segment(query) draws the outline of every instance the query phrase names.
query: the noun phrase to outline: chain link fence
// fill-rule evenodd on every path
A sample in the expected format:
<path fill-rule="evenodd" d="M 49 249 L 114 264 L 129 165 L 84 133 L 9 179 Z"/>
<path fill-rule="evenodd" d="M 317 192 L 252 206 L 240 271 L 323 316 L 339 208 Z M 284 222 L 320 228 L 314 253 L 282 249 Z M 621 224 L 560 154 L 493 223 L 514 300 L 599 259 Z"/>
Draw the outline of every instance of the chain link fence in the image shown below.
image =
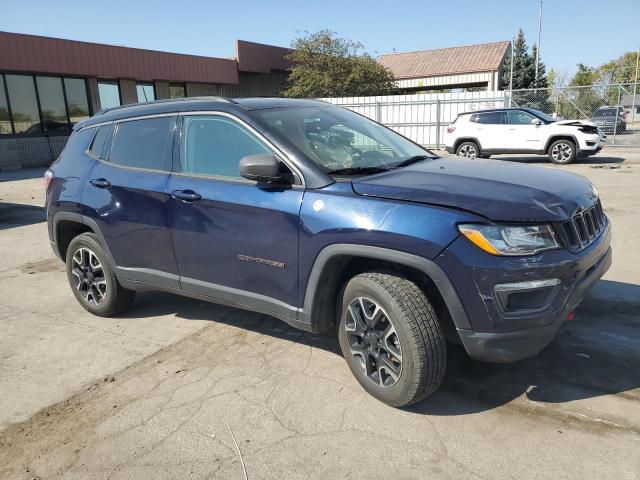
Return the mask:
<path fill-rule="evenodd" d="M 612 145 L 627 146 L 640 146 L 640 84 L 597 84 L 588 86 L 560 87 L 553 87 L 545 89 L 533 89 L 505 91 L 505 107 L 523 107 L 534 108 L 543 112 L 558 120 L 578 119 L 592 121 L 608 135 L 608 143 Z"/>
<path fill-rule="evenodd" d="M 538 89 L 426 94 L 370 97 L 326 98 L 321 100 L 345 107 L 379 122 L 395 130 L 420 144 L 433 148 L 441 148 L 444 130 L 461 113 L 491 108 L 514 107 L 535 108 L 559 120 L 588 120 L 597 124 L 608 136 L 607 143 L 611 145 L 640 147 L 640 84 L 629 84 L 619 85 L 608 84 L 582 87 L 570 87 Z"/>

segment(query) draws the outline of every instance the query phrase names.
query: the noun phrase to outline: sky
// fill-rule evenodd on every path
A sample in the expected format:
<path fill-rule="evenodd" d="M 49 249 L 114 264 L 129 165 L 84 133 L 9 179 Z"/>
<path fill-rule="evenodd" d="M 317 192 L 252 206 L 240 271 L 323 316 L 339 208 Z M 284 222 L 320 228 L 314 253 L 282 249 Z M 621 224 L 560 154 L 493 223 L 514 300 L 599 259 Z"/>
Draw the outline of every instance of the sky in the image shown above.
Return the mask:
<path fill-rule="evenodd" d="M 234 57 L 236 39 L 286 46 L 300 33 L 328 28 L 347 38 L 361 42 L 369 53 L 375 56 L 394 51 L 410 51 L 509 40 L 522 28 L 530 45 L 536 40 L 539 0 L 430 1 L 294 0 L 270 1 L 246 0 L 209 1 L 181 0 L 126 0 L 76 1 L 0 0 L 0 30 L 206 56 Z M 565 75 L 573 74 L 578 63 L 596 66 L 640 47 L 640 0 L 545 0 L 543 7 L 541 57 L 547 66 Z"/>

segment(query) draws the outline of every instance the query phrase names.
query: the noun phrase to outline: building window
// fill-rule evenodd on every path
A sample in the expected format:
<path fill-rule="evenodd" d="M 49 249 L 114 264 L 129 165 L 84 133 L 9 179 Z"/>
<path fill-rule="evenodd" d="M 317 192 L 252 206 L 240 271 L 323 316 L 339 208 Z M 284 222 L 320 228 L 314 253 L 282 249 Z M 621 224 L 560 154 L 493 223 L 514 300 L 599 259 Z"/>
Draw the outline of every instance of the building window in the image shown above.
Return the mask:
<path fill-rule="evenodd" d="M 137 93 L 137 99 L 139 103 L 149 102 L 155 100 L 155 94 L 154 85 L 151 83 L 137 83 L 136 87 Z"/>
<path fill-rule="evenodd" d="M 89 117 L 90 113 L 87 93 L 86 82 L 84 79 L 74 78 L 64 78 L 64 84 L 66 96 L 68 113 L 71 126 Z"/>
<path fill-rule="evenodd" d="M 169 87 L 170 98 L 182 98 L 186 97 L 186 89 L 184 84 L 175 84 L 171 83 Z"/>
<path fill-rule="evenodd" d="M 7 100 L 5 87 L 4 80 L 2 75 L 0 75 L 0 134 L 11 134 L 12 130 Z"/>
<path fill-rule="evenodd" d="M 40 133 L 45 132 L 49 133 L 59 131 L 68 132 L 71 126 L 84 118 L 88 118 L 90 114 L 86 84 L 85 79 L 42 76 L 0 74 L 0 134 Z"/>
<path fill-rule="evenodd" d="M 102 110 L 103 109 L 107 109 L 117 107 L 121 105 L 120 89 L 117 81 L 98 81 L 98 87 L 99 97 Z"/>
<path fill-rule="evenodd" d="M 34 77 L 22 75 L 5 75 L 11 108 L 12 117 L 14 125 L 15 133 L 32 133 L 40 130 L 40 120 L 34 82 Z"/>
<path fill-rule="evenodd" d="M 57 77 L 36 77 L 36 83 L 40 103 L 42 123 L 42 127 L 44 131 L 61 130 L 67 130 L 69 127 L 63 90 L 62 79 Z"/>

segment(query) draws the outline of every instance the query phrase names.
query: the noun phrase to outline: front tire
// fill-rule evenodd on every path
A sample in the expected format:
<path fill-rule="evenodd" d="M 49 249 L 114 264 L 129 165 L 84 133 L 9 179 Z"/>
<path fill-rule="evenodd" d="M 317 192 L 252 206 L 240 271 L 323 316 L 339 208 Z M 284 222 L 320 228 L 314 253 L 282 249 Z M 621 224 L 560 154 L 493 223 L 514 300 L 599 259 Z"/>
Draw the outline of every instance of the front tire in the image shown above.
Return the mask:
<path fill-rule="evenodd" d="M 476 142 L 470 141 L 465 141 L 459 145 L 456 149 L 456 155 L 460 157 L 467 158 L 478 158 L 480 155 L 480 151 L 479 147 Z"/>
<path fill-rule="evenodd" d="M 548 151 L 548 155 L 551 162 L 557 164 L 568 164 L 573 162 L 576 157 L 577 151 L 575 143 L 570 140 L 563 139 L 555 141 L 551 144 Z"/>
<path fill-rule="evenodd" d="M 366 391 L 388 405 L 398 407 L 407 406 L 425 399 L 437 389 L 443 380 L 446 366 L 446 345 L 443 333 L 435 312 L 428 299 L 417 285 L 404 277 L 385 273 L 374 272 L 357 275 L 349 281 L 343 291 L 341 315 L 338 332 L 341 350 L 353 374 Z"/>
<path fill-rule="evenodd" d="M 66 267 L 69 284 L 76 298 L 83 308 L 96 315 L 106 317 L 114 315 L 126 309 L 133 301 L 136 292 L 124 288 L 118 282 L 115 275 L 114 268 L 94 233 L 83 233 L 74 238 L 70 243 L 66 255 Z"/>

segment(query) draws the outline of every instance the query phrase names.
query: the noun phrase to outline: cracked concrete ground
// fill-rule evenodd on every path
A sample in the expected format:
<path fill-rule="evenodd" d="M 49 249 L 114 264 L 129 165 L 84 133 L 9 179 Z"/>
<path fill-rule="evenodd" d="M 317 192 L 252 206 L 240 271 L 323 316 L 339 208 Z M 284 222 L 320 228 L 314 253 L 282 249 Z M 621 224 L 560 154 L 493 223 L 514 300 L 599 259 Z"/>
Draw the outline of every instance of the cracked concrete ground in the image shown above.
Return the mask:
<path fill-rule="evenodd" d="M 0 479 L 244 478 L 242 462 L 250 478 L 421 478 L 640 478 L 640 277 L 636 253 L 640 205 L 640 151 L 611 150 L 583 164 L 562 167 L 587 176 L 599 187 L 606 211 L 614 223 L 614 266 L 550 346 L 534 359 L 510 365 L 489 365 L 471 361 L 459 347 L 448 348 L 448 369 L 444 385 L 433 397 L 409 409 L 392 409 L 371 398 L 353 379 L 331 334 L 315 336 L 299 332 L 269 317 L 159 293 L 140 294 L 131 312 L 108 320 L 90 316 L 76 303 L 67 286 L 63 267 L 50 253 L 41 208 L 41 180 L 28 172 L 1 174 L 0 213 Z"/>

